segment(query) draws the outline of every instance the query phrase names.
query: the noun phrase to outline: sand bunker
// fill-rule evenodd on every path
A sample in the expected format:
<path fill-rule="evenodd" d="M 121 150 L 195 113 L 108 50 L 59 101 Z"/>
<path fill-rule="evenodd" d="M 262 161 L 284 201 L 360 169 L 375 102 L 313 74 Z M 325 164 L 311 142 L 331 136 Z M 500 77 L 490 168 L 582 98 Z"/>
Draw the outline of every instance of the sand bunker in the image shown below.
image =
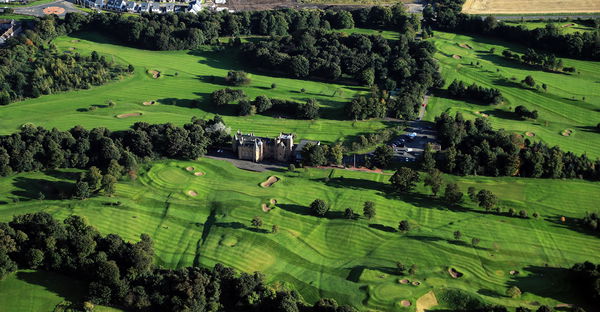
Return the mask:
<path fill-rule="evenodd" d="M 488 118 L 489 116 L 488 114 L 482 113 L 478 111 L 476 111 L 475 114 L 479 115 L 485 118 Z"/>
<path fill-rule="evenodd" d="M 403 307 L 407 307 L 411 306 L 411 302 L 407 300 L 403 300 L 402 299 L 401 304 Z"/>
<path fill-rule="evenodd" d="M 270 203 L 274 205 L 277 204 L 277 200 L 275 199 L 270 199 Z"/>
<path fill-rule="evenodd" d="M 197 176 L 202 176 L 206 173 L 202 172 L 195 172 L 194 175 Z"/>
<path fill-rule="evenodd" d="M 70 41 L 72 43 L 78 43 L 81 41 L 76 39 L 75 39 Z"/>
<path fill-rule="evenodd" d="M 464 43 L 460 43 L 459 46 L 466 49 L 471 49 L 473 48 L 469 45 Z"/>
<path fill-rule="evenodd" d="M 148 70 L 148 73 L 151 74 L 154 79 L 160 78 L 161 74 L 159 71 L 155 70 Z"/>
<path fill-rule="evenodd" d="M 138 112 L 139 113 L 128 113 L 124 114 L 116 115 L 116 118 L 126 118 L 131 117 L 140 116 L 143 114 Z"/>
<path fill-rule="evenodd" d="M 571 24 L 562 25 L 561 28 L 563 28 L 575 26 L 575 24 L 573 23 L 569 23 Z"/>
<path fill-rule="evenodd" d="M 190 190 L 186 193 L 188 193 L 188 195 L 194 197 L 198 195 L 197 192 L 193 191 L 194 190 Z"/>
<path fill-rule="evenodd" d="M 448 270 L 449 274 L 453 277 L 451 278 L 459 278 L 463 276 L 463 273 L 460 272 L 453 268 L 449 268 Z"/>
<path fill-rule="evenodd" d="M 265 205 L 264 203 L 261 205 L 263 212 L 268 212 L 273 208 L 268 207 L 266 203 Z"/>
<path fill-rule="evenodd" d="M 194 171 L 194 167 L 190 166 L 189 165 L 186 169 L 186 170 L 192 172 L 190 171 Z"/>
<path fill-rule="evenodd" d="M 568 136 L 572 135 L 573 131 L 570 129 L 566 129 L 562 131 L 561 134 L 563 136 Z"/>
<path fill-rule="evenodd" d="M 414 286 L 419 286 L 421 283 L 418 281 L 413 281 L 412 284 Z"/>
<path fill-rule="evenodd" d="M 279 181 L 279 178 L 275 176 L 270 176 L 268 179 L 260 184 L 261 187 L 269 187 L 271 186 L 275 183 Z"/>
<path fill-rule="evenodd" d="M 455 59 L 462 59 L 462 57 L 458 55 L 455 54 L 451 56 Z"/>
<path fill-rule="evenodd" d="M 519 271 L 515 270 L 511 270 L 509 273 L 514 276 L 519 274 Z"/>
<path fill-rule="evenodd" d="M 70 47 L 69 46 L 68 50 L 72 51 L 77 49 L 74 47 Z"/>
<path fill-rule="evenodd" d="M 403 284 L 408 284 L 411 282 L 407 279 L 403 279 L 398 281 L 400 282 L 398 283 Z"/>
<path fill-rule="evenodd" d="M 150 106 L 156 104 L 156 101 L 147 101 L 142 103 L 144 104 L 142 105 L 146 106 Z"/>
<path fill-rule="evenodd" d="M 525 135 L 529 137 L 534 137 L 535 135 L 535 133 L 531 132 L 526 132 Z"/>

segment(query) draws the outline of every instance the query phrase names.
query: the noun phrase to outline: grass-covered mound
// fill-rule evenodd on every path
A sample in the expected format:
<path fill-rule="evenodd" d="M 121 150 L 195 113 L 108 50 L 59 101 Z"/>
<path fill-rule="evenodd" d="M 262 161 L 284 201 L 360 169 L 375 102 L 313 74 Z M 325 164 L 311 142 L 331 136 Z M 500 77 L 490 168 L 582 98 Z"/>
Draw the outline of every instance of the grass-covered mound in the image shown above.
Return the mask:
<path fill-rule="evenodd" d="M 580 303 L 580 299 L 570 295 L 571 289 L 560 267 L 566 268 L 600 253 L 600 245 L 596 237 L 580 232 L 572 221 L 597 207 L 600 194 L 600 184 L 576 180 L 554 180 L 471 177 L 465 178 L 445 177 L 448 181 L 456 180 L 464 192 L 470 186 L 489 189 L 500 198 L 500 207 L 539 213 L 540 218 L 524 219 L 485 213 L 467 199 L 462 208 L 450 208 L 429 196 L 429 191 L 419 186 L 416 193 L 400 196 L 388 195 L 388 175 L 340 170 L 311 169 L 276 173 L 281 178 L 276 187 L 262 188 L 257 186 L 269 176 L 235 168 L 228 162 L 204 159 L 197 162 L 164 161 L 155 163 L 140 171 L 136 180 L 119 182 L 114 197 L 95 197 L 85 200 L 57 200 L 51 195 L 54 187 L 69 188 L 78 175 L 74 170 L 22 174 L 0 180 L 0 220 L 9 220 L 13 215 L 42 210 L 62 219 L 72 214 L 83 215 L 104 234 L 114 232 L 134 242 L 141 233 L 149 233 L 154 239 L 158 264 L 175 268 L 191 265 L 213 266 L 217 261 L 245 272 L 262 271 L 269 281 L 287 282 L 297 289 L 309 303 L 326 296 L 362 308 L 385 310 L 399 310 L 403 299 L 415 306 L 420 298 L 432 289 L 459 288 L 488 302 L 511 306 L 526 305 L 535 300 L 543 304 Z M 378 213 L 370 222 L 363 218 L 349 220 L 343 217 L 343 210 L 349 207 L 361 213 L 363 201 L 374 201 Z M 323 218 L 311 215 L 308 206 L 317 197 L 331 204 L 331 211 Z M 506 288 L 517 285 L 524 293 L 518 300 L 505 297 Z M 405 219 L 413 225 L 413 230 L 404 235 L 396 231 L 399 220 Z M 399 275 L 396 270 L 397 261 L 409 267 L 416 263 L 414 274 Z M 272 199 L 277 199 L 276 209 L 265 212 L 260 207 Z M 448 272 L 450 266 L 465 275 L 455 280 Z M 264 225 L 257 229 L 250 222 L 256 216 L 260 216 Z M 195 177 L 188 167 L 205 172 L 205 176 Z M 452 233 L 458 229 L 463 233 L 462 240 L 455 240 Z M 44 201 L 37 200 L 39 192 L 49 192 Z M 482 241 L 475 247 L 470 244 L 472 237 Z M 269 233 L 274 224 L 280 228 L 276 234 Z M 194 198 L 187 193 L 190 189 L 198 193 Z M 398 283 L 403 279 L 410 280 L 409 284 Z M 516 269 L 519 275 L 510 275 Z"/>

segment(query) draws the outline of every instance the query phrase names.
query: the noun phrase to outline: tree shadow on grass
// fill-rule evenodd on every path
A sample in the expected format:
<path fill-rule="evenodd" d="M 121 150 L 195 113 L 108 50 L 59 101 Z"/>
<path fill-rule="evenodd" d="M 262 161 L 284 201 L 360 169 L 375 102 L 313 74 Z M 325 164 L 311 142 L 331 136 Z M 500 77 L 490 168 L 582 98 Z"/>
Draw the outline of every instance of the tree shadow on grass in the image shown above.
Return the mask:
<path fill-rule="evenodd" d="M 408 235 L 410 236 L 406 236 L 406 237 L 417 240 L 425 242 L 430 242 L 443 241 L 443 239 L 438 237 L 432 236 L 414 235 Z"/>
<path fill-rule="evenodd" d="M 380 224 L 369 224 L 369 228 L 371 228 L 386 232 L 391 233 L 395 233 L 399 231 L 394 228 L 393 227 Z"/>
<path fill-rule="evenodd" d="M 397 269 L 393 267 L 389 267 L 373 266 L 371 267 L 363 265 L 359 265 L 348 269 L 350 269 L 350 271 L 348 275 L 347 274 L 346 280 L 357 283 L 360 282 L 360 278 L 363 272 L 367 269 L 367 270 L 380 271 L 382 274 L 395 275 L 402 276 L 400 275 L 399 275 Z"/>
<path fill-rule="evenodd" d="M 599 128 L 595 126 L 577 126 L 576 128 L 582 131 L 587 132 L 597 133 L 600 134 L 600 128 Z M 599 112 L 600 112 L 600 109 L 596 110 Z"/>
<path fill-rule="evenodd" d="M 12 191 L 13 195 L 30 200 L 39 199 L 40 192 L 44 197 L 46 199 L 61 199 L 60 194 L 65 194 L 70 193 L 73 187 L 73 183 L 62 181 L 52 181 L 44 179 L 34 179 L 22 177 L 18 177 L 14 179 L 13 185 L 20 189 Z"/>
<path fill-rule="evenodd" d="M 600 233 L 592 231 L 586 227 L 581 221 L 581 219 L 573 218 L 567 218 L 564 223 L 561 219 L 563 217 L 559 215 L 552 215 L 550 216 L 545 216 L 544 220 L 551 223 L 553 227 L 569 229 L 580 233 L 589 235 L 591 236 L 600 237 Z M 585 217 L 582 214 L 581 218 Z"/>
<path fill-rule="evenodd" d="M 240 222 L 217 222 L 213 224 L 218 227 L 228 228 L 235 229 L 245 229 L 246 227 L 247 226 Z"/>
<path fill-rule="evenodd" d="M 313 215 L 311 212 L 309 207 L 299 205 L 295 204 L 277 204 L 277 208 L 278 207 L 286 211 L 301 215 L 311 216 Z"/>
<path fill-rule="evenodd" d="M 359 179 L 353 178 L 338 177 L 329 179 L 325 178 L 313 179 L 315 181 L 324 183 L 328 186 L 337 188 L 358 189 L 374 190 L 377 191 L 384 192 L 387 188 L 386 184 L 380 182 L 369 180 Z"/>
<path fill-rule="evenodd" d="M 436 198 L 434 198 L 428 195 L 416 193 L 387 193 L 383 195 L 383 196 L 389 199 L 401 200 L 412 205 L 416 207 L 435 209 L 442 210 L 447 210 L 455 212 L 479 212 L 481 211 L 467 209 L 459 205 L 449 205 L 442 201 Z"/>
<path fill-rule="evenodd" d="M 537 296 L 549 298 L 566 303 L 577 304 L 581 304 L 585 302 L 585 298 L 581 294 L 574 286 L 573 282 L 570 277 L 569 269 L 563 268 L 539 266 L 528 266 L 522 269 L 520 274 L 512 277 L 513 280 L 508 282 L 508 286 L 517 286 L 521 291 L 533 294 Z"/>
<path fill-rule="evenodd" d="M 482 113 L 498 118 L 517 121 L 525 121 L 517 116 L 514 112 L 507 111 L 500 109 L 494 109 L 492 110 L 488 110 L 482 111 Z"/>
<path fill-rule="evenodd" d="M 252 227 L 250 227 L 245 228 L 249 231 L 256 233 L 263 234 L 267 234 L 271 232 L 265 229 Z"/>
<path fill-rule="evenodd" d="M 496 298 L 506 298 L 506 297 L 492 290 L 486 289 L 480 289 L 476 292 L 479 294 L 485 296 Z"/>
<path fill-rule="evenodd" d="M 20 271 L 16 273 L 16 277 L 21 280 L 30 284 L 42 286 L 47 290 L 60 296 L 71 302 L 82 302 L 84 298 L 87 287 L 84 282 L 70 279 L 60 274 L 41 271 L 28 272 Z"/>

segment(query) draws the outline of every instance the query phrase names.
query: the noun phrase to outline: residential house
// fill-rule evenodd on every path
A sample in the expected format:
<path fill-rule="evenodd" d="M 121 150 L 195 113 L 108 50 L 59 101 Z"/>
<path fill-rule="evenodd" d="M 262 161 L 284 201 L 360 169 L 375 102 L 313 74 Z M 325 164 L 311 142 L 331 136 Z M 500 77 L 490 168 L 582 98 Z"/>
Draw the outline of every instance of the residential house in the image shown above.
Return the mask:
<path fill-rule="evenodd" d="M 150 10 L 151 13 L 161 13 L 161 10 L 160 3 L 153 3 Z"/>
<path fill-rule="evenodd" d="M 190 2 L 188 8 L 188 12 L 194 13 L 195 14 L 202 10 L 202 8 L 199 0 L 194 1 Z"/>
<path fill-rule="evenodd" d="M 126 11 L 129 12 L 136 12 L 138 7 L 137 3 L 133 1 L 128 1 L 126 5 Z"/>
<path fill-rule="evenodd" d="M 164 12 L 166 13 L 170 13 L 175 11 L 175 4 L 173 3 L 167 3 L 164 7 Z"/>
<path fill-rule="evenodd" d="M 99 9 L 103 8 L 105 4 L 104 0 L 95 0 L 91 3 L 90 7 Z"/>
<path fill-rule="evenodd" d="M 124 0 L 109 0 L 107 3 L 106 8 L 115 11 L 123 11 L 126 7 L 126 1 Z"/>
<path fill-rule="evenodd" d="M 147 2 L 142 2 L 140 6 L 139 7 L 139 12 L 142 13 L 146 12 L 146 13 L 150 11 L 150 8 L 152 4 Z"/>

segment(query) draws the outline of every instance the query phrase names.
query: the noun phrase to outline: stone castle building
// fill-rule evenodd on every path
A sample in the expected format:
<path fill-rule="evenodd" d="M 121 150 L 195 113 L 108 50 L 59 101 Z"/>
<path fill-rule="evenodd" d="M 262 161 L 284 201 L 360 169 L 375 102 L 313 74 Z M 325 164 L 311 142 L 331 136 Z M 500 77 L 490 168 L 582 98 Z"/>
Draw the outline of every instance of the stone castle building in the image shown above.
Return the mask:
<path fill-rule="evenodd" d="M 260 162 L 266 159 L 283 162 L 287 162 L 292 159 L 294 147 L 293 136 L 292 134 L 282 133 L 276 138 L 270 138 L 254 136 L 254 133 L 246 134 L 242 134 L 239 130 L 234 136 L 232 142 L 232 147 L 233 151 L 238 157 L 238 159 L 249 160 L 256 162 Z"/>

